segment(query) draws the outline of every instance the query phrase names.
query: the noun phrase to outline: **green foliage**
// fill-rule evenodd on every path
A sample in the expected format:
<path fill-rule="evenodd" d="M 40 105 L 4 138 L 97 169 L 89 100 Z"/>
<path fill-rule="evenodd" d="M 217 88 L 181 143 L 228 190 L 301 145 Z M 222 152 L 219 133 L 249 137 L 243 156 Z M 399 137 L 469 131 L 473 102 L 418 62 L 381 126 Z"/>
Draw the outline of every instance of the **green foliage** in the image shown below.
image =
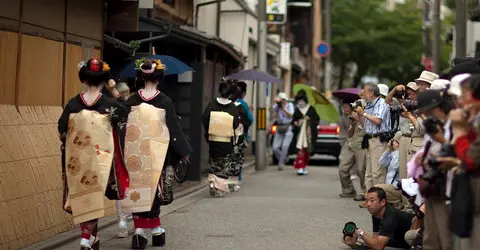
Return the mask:
<path fill-rule="evenodd" d="M 140 69 L 141 64 L 146 60 L 146 57 L 144 57 L 137 59 L 135 62 L 135 67 L 136 69 Z"/>
<path fill-rule="evenodd" d="M 141 42 L 134 40 L 129 42 L 129 46 L 135 50 L 139 49 L 141 44 Z"/>
<path fill-rule="evenodd" d="M 422 9 L 417 8 L 415 0 L 398 5 L 393 11 L 386 10 L 382 5 L 386 2 L 382 0 L 334 0 L 332 4 L 332 60 L 335 65 L 340 66 L 353 61 L 359 66 L 355 83 L 359 83 L 361 77 L 367 74 L 376 75 L 380 78 L 385 78 L 395 82 L 406 83 L 417 77 L 422 72 L 421 56 L 424 51 L 422 23 Z"/>

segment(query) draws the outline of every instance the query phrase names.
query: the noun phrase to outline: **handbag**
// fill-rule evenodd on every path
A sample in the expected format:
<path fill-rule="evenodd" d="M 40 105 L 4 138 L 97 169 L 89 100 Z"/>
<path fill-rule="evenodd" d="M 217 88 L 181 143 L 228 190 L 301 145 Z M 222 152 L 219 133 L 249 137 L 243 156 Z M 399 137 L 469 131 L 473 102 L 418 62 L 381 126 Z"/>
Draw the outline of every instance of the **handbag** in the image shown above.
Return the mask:
<path fill-rule="evenodd" d="M 277 133 L 281 133 L 282 134 L 287 133 L 290 126 L 290 124 L 280 124 L 282 125 L 277 125 Z"/>

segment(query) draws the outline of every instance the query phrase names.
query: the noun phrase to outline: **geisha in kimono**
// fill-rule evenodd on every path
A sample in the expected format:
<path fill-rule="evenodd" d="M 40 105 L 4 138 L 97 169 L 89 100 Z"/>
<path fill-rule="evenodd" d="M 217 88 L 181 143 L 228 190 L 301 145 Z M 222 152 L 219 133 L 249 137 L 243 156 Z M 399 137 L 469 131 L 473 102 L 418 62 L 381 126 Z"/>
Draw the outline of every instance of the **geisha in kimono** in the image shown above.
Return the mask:
<path fill-rule="evenodd" d="M 64 210 L 72 214 L 75 224 L 79 224 L 82 232 L 82 238 L 80 242 L 81 249 L 99 249 L 99 241 L 97 235 L 97 225 L 98 219 L 104 216 L 105 205 L 104 196 L 112 200 L 123 199 L 129 186 L 128 174 L 123 161 L 123 137 L 128 112 L 128 108 L 117 99 L 103 95 L 101 90 L 105 87 L 113 97 L 121 98 L 115 87 L 115 83 L 111 78 L 108 64 L 97 59 L 91 59 L 86 62 L 79 63 L 79 79 L 85 85 L 85 90 L 70 100 L 65 107 L 58 123 L 58 128 L 62 145 L 62 170 L 64 185 Z"/>
<path fill-rule="evenodd" d="M 295 97 L 296 107 L 293 116 L 292 122 L 293 126 L 294 138 L 290 147 L 294 146 L 293 150 L 297 152 L 297 156 L 294 162 L 294 167 L 297 171 L 297 175 L 304 175 L 308 174 L 307 166 L 310 159 L 310 154 L 313 148 L 312 145 L 316 140 L 318 132 L 317 127 L 319 123 L 319 117 L 314 107 L 310 106 L 306 94 L 301 92 Z"/>
<path fill-rule="evenodd" d="M 125 148 L 125 160 L 130 178 L 130 188 L 127 194 L 127 198 L 121 201 L 122 210 L 133 214 L 135 230 L 132 240 L 132 249 L 146 249 L 148 242 L 144 229 L 152 229 L 152 246 L 165 246 L 165 230 L 161 227 L 160 216 L 160 206 L 170 204 L 173 199 L 173 191 L 171 187 L 173 178 L 173 171 L 167 171 L 167 166 L 177 164 L 180 160 L 187 161 L 192 150 L 181 128 L 172 100 L 158 89 L 158 84 L 163 81 L 165 66 L 158 60 L 137 60 L 137 75 L 140 80 L 145 82 L 145 87 L 129 97 L 128 101 L 131 111 L 128 117 Z"/>
<path fill-rule="evenodd" d="M 222 81 L 219 87 L 220 96 L 209 103 L 202 115 L 202 123 L 206 131 L 206 138 L 209 145 L 209 173 L 208 178 L 211 196 L 218 196 L 223 197 L 225 193 L 229 192 L 228 183 L 229 177 L 238 176 L 240 171 L 237 164 L 233 164 L 231 156 L 234 150 L 234 132 L 239 125 L 239 118 L 238 109 L 233 102 L 229 99 L 235 92 L 235 87 L 233 83 Z"/>
<path fill-rule="evenodd" d="M 231 155 L 232 159 L 232 164 L 236 165 L 235 170 L 236 168 L 240 169 L 239 175 L 243 166 L 244 160 L 244 151 L 248 144 L 246 134 L 252 124 L 252 120 L 251 120 L 245 107 L 239 100 L 242 96 L 243 93 L 241 88 L 235 83 L 234 88 L 235 92 L 231 99 L 238 111 L 239 126 L 235 129 L 234 138 L 234 149 Z M 229 176 L 229 190 L 235 192 L 240 189 L 239 183 L 240 181 L 239 176 Z"/>

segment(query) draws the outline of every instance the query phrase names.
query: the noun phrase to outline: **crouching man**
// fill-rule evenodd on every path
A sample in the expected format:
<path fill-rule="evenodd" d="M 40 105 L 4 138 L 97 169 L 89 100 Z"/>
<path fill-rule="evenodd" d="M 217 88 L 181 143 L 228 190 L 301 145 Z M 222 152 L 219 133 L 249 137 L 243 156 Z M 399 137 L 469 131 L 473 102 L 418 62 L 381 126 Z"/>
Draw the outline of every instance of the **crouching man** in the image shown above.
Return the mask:
<path fill-rule="evenodd" d="M 368 249 L 379 250 L 388 247 L 404 249 L 408 249 L 410 248 L 405 239 L 406 232 L 410 230 L 412 221 L 414 215 L 398 210 L 387 204 L 386 194 L 384 190 L 378 187 L 373 187 L 368 190 L 366 197 L 366 203 L 368 211 L 372 214 L 373 234 L 366 233 L 362 229 L 358 228 L 352 237 L 348 236 L 344 238 L 344 243 L 353 249 Z M 364 242 L 358 242 L 359 237 Z"/>

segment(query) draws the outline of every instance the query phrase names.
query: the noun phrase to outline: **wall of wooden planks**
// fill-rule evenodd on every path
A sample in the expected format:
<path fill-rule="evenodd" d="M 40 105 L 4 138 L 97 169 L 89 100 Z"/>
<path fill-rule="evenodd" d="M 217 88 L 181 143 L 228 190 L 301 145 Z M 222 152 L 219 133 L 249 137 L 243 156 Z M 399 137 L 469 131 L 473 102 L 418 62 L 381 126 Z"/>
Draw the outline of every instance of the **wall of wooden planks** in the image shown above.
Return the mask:
<path fill-rule="evenodd" d="M 80 92 L 82 86 L 78 79 L 78 63 L 90 57 L 101 57 L 103 30 L 103 1 L 99 0 L 78 1 L 74 0 L 0 0 L 0 249 L 18 249 L 48 238 L 54 235 L 74 228 L 72 217 L 62 210 L 62 181 L 60 161 L 60 146 L 57 130 L 57 122 L 63 107 L 68 100 Z M 107 201 L 107 215 L 115 214 L 115 202 Z"/>
<path fill-rule="evenodd" d="M 68 230 L 74 227 L 72 217 L 62 209 L 63 191 L 58 134 L 57 129 L 57 121 L 62 112 L 62 108 L 58 106 L 22 106 L 17 109 L 14 105 L 0 105 L 0 233 L 0 249 L 15 249 L 23 247 Z M 115 205 L 113 201 L 106 200 L 107 208 L 106 213 L 110 215 L 115 214 Z"/>

